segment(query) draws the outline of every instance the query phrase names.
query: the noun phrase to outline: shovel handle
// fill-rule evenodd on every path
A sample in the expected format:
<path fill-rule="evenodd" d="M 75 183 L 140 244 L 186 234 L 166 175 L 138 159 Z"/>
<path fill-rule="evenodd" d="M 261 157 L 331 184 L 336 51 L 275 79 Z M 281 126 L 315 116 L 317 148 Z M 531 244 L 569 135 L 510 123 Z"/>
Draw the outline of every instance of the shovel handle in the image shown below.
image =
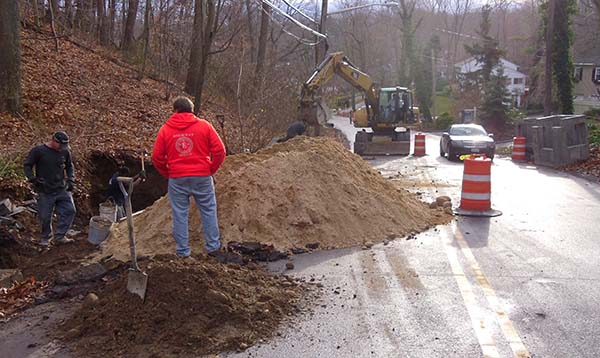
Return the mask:
<path fill-rule="evenodd" d="M 133 178 L 125 177 L 118 177 L 117 179 L 120 188 L 124 196 L 125 200 L 125 209 L 127 218 L 128 228 L 129 243 L 130 247 L 130 251 L 132 262 L 132 270 L 140 271 L 137 261 L 134 233 L 133 215 L 132 212 L 131 195 L 134 187 Z M 127 191 L 122 183 L 126 183 L 129 185 Z"/>

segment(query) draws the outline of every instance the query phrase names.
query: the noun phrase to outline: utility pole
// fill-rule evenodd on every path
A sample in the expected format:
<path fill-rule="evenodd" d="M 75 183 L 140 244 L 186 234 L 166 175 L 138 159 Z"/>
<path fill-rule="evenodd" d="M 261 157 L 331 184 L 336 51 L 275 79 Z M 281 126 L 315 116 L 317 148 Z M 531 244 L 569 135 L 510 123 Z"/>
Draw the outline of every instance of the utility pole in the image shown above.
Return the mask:
<path fill-rule="evenodd" d="M 436 88 L 437 73 L 436 68 L 436 54 L 434 46 L 432 44 L 431 49 L 431 62 L 432 70 L 431 68 L 432 74 L 432 98 L 431 113 L 432 121 L 435 120 L 436 112 L 435 106 L 436 94 L 437 91 Z"/>
<path fill-rule="evenodd" d="M 328 49 L 327 39 L 323 38 L 315 47 L 315 66 L 318 66 L 323 60 L 325 56 Z M 319 33 L 324 34 L 326 33 L 325 29 L 326 25 L 326 20 L 328 13 L 328 0 L 322 0 L 321 5 L 321 15 L 318 30 Z"/>
<path fill-rule="evenodd" d="M 556 0 L 549 0 L 548 6 L 546 30 L 545 70 L 544 75 L 544 115 L 549 116 L 552 111 L 552 79 L 553 75 L 552 66 L 553 42 L 554 32 L 554 20 L 556 4 Z"/>

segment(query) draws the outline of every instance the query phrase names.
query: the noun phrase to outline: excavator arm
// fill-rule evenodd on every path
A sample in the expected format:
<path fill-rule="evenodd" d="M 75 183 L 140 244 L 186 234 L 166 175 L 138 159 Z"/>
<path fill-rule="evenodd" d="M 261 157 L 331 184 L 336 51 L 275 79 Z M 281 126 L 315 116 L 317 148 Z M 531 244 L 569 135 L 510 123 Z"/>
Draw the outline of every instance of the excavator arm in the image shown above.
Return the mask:
<path fill-rule="evenodd" d="M 300 120 L 310 125 L 326 125 L 326 120 L 325 116 L 319 114 L 323 112 L 319 90 L 326 83 L 336 74 L 351 85 L 365 94 L 365 102 L 370 116 L 376 116 L 378 111 L 378 92 L 375 85 L 370 76 L 361 71 L 355 66 L 350 61 L 342 52 L 336 52 L 328 55 L 326 59 L 318 66 L 302 87 L 300 102 Z"/>

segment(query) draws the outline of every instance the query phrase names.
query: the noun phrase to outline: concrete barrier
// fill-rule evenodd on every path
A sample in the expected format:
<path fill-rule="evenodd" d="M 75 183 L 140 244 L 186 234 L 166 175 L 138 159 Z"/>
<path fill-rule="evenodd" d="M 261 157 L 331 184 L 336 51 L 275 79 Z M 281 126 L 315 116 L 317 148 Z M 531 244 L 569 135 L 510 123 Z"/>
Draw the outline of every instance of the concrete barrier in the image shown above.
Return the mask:
<path fill-rule="evenodd" d="M 585 120 L 585 116 L 577 115 L 555 115 L 551 116 L 534 118 L 528 118 L 515 124 L 516 128 L 517 136 L 526 137 L 526 153 L 528 158 L 538 165 L 557 167 L 566 165 L 589 158 L 589 151 L 588 132 Z"/>

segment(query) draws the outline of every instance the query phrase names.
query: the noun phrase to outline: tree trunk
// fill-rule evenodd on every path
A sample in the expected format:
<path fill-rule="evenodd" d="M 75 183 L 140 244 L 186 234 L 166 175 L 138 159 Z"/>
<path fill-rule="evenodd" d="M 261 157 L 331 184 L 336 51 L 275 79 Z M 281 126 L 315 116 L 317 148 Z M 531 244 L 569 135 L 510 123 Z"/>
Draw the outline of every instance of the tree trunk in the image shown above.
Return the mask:
<path fill-rule="evenodd" d="M 318 43 L 315 47 L 315 62 L 317 66 L 323 61 L 325 56 L 328 49 L 327 39 L 322 39 L 322 42 Z M 326 21 L 328 13 L 328 0 L 322 0 L 320 23 L 319 22 L 318 32 L 324 34 L 326 33 Z"/>
<path fill-rule="evenodd" d="M 68 27 L 72 27 L 73 25 L 73 17 L 72 0 L 64 0 L 64 5 L 65 21 Z"/>
<path fill-rule="evenodd" d="M 148 53 L 150 44 L 150 22 L 152 11 L 152 4 L 151 0 L 146 0 L 145 6 L 144 21 L 144 28 L 143 37 L 144 41 L 143 52 L 143 57 L 141 69 L 139 75 L 139 80 L 143 77 L 145 70 L 147 58 Z"/>
<path fill-rule="evenodd" d="M 216 30 L 217 19 L 216 9 L 217 5 L 215 0 L 207 0 L 206 2 L 207 12 L 205 25 L 203 31 L 203 35 L 200 67 L 196 86 L 194 108 L 195 114 L 199 114 L 201 106 L 203 87 L 206 77 L 206 72 L 208 65 L 211 47 Z"/>
<path fill-rule="evenodd" d="M 204 0 L 195 0 L 194 4 L 194 14 L 193 31 L 191 44 L 189 65 L 186 78 L 185 91 L 190 94 L 196 93 L 198 80 L 200 76 L 200 72 L 202 52 L 202 43 L 204 36 L 203 32 L 204 32 Z"/>
<path fill-rule="evenodd" d="M 57 0 L 49 0 L 50 23 L 51 27 L 51 32 L 52 32 L 55 44 L 55 49 L 58 53 L 59 51 L 59 45 L 58 38 L 56 30 L 55 19 L 56 13 L 54 9 L 58 6 L 53 5 L 59 1 Z"/>
<path fill-rule="evenodd" d="M 252 9 L 252 5 L 253 1 L 249 0 L 245 0 L 246 9 L 246 13 L 248 33 L 248 37 L 250 44 L 250 58 L 252 61 L 254 60 L 256 51 L 255 47 L 255 38 L 254 21 L 252 17 L 253 16 Z"/>
<path fill-rule="evenodd" d="M 269 26 L 269 20 L 270 8 L 271 7 L 262 2 L 262 6 L 261 21 L 260 30 L 258 42 L 258 50 L 257 57 L 256 70 L 257 78 L 261 81 L 265 58 L 268 32 Z"/>
<path fill-rule="evenodd" d="M 116 8 L 116 0 L 109 0 L 109 27 L 108 25 L 109 41 L 111 42 L 113 41 L 115 28 Z"/>
<path fill-rule="evenodd" d="M 548 7 L 546 31 L 545 67 L 544 78 L 544 115 L 550 115 L 552 111 L 552 86 L 553 82 L 552 67 L 552 58 L 553 48 L 554 28 L 555 0 L 549 0 Z"/>
<path fill-rule="evenodd" d="M 20 111 L 21 101 L 21 87 L 20 83 L 21 79 L 20 52 L 20 24 L 19 1 L 0 1 L 0 50 L 0 84 L 0 112 L 7 111 L 14 113 Z"/>
<path fill-rule="evenodd" d="M 126 52 L 130 52 L 133 50 L 134 42 L 134 36 L 135 26 L 138 9 L 139 4 L 139 0 L 129 0 L 128 4 L 129 3 L 123 37 L 122 49 Z"/>
<path fill-rule="evenodd" d="M 98 29 L 98 37 L 101 45 L 106 46 L 110 44 L 109 27 L 108 19 L 106 15 L 106 0 L 96 0 L 97 2 Z"/>

